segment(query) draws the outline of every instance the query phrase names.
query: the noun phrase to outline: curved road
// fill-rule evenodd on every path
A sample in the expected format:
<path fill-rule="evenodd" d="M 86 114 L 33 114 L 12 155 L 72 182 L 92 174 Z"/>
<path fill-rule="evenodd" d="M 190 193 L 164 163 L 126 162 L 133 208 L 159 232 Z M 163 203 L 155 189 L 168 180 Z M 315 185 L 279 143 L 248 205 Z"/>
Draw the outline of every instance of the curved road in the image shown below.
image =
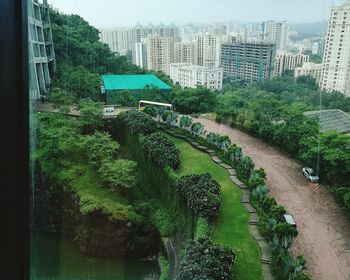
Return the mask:
<path fill-rule="evenodd" d="M 294 217 L 298 228 L 299 234 L 295 240 L 292 249 L 293 255 L 300 254 L 306 257 L 308 265 L 308 272 L 314 280 L 350 280 L 350 224 L 341 210 L 329 193 L 325 188 L 316 184 L 309 183 L 301 173 L 302 166 L 295 160 L 291 159 L 286 155 L 276 149 L 257 139 L 237 129 L 202 118 L 197 120 L 202 123 L 207 131 L 228 135 L 233 142 L 241 146 L 245 155 L 250 156 L 254 161 L 257 167 L 261 167 L 265 169 L 267 173 L 267 183 L 270 189 L 270 195 L 276 198 L 277 202 L 285 207 Z"/>

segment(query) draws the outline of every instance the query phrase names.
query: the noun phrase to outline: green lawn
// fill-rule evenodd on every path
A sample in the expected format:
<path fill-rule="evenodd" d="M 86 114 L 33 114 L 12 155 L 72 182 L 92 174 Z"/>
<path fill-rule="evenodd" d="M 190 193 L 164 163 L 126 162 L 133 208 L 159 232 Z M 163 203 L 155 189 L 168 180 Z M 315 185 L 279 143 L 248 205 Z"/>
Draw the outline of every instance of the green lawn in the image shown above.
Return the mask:
<path fill-rule="evenodd" d="M 235 267 L 235 279 L 244 280 L 257 280 L 262 279 L 262 274 L 260 262 L 260 250 L 256 242 L 249 233 L 248 224 L 249 217 L 248 213 L 240 201 L 241 197 L 241 191 L 230 179 L 229 175 L 225 169 L 214 163 L 208 154 L 201 152 L 194 148 L 187 142 L 178 138 L 170 137 L 175 142 L 177 147 L 181 150 L 181 163 L 180 168 L 175 172 L 180 175 L 183 175 L 195 173 L 199 174 L 208 172 L 220 183 L 223 203 L 215 227 L 213 235 L 213 241 L 218 244 L 231 247 L 237 255 Z"/>

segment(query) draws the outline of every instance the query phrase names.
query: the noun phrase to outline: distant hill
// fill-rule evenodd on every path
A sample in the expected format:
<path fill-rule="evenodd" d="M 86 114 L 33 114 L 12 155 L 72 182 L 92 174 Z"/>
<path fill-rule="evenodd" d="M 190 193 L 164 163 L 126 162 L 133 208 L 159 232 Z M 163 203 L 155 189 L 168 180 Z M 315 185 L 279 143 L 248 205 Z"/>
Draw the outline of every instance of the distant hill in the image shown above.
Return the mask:
<path fill-rule="evenodd" d="M 322 21 L 324 22 L 303 23 L 295 24 L 290 24 L 290 30 L 293 31 L 297 31 L 298 33 L 298 37 L 304 38 L 318 36 L 322 36 L 326 35 L 328 22 L 326 21 Z"/>

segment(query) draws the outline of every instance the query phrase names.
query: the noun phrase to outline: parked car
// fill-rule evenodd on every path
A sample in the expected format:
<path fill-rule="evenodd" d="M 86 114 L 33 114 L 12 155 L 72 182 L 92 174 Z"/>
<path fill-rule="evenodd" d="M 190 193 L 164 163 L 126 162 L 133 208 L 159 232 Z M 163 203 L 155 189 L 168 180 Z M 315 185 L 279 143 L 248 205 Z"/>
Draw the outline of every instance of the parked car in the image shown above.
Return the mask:
<path fill-rule="evenodd" d="M 317 173 L 311 168 L 307 167 L 304 167 L 302 170 L 302 172 L 304 175 L 310 182 L 315 183 L 319 182 L 319 177 Z"/>
<path fill-rule="evenodd" d="M 104 113 L 114 113 L 114 107 L 105 107 L 104 109 Z"/>

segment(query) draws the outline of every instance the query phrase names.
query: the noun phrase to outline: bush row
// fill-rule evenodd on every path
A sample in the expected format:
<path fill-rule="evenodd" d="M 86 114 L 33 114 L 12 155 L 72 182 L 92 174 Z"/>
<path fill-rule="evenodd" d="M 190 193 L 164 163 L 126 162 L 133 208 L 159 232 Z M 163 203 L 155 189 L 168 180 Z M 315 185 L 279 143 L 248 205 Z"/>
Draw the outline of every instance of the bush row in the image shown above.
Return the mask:
<path fill-rule="evenodd" d="M 228 249 L 218 246 L 212 244 L 209 238 L 210 230 L 209 220 L 212 221 L 218 214 L 221 203 L 220 196 L 220 185 L 212 178 L 210 174 L 193 174 L 174 179 L 174 186 L 187 207 L 194 215 L 196 219 L 195 226 L 195 237 L 196 241 L 191 242 L 187 248 L 185 256 L 181 263 L 181 268 L 177 275 L 177 279 L 232 279 L 232 272 L 235 256 L 231 249 Z M 174 169 L 178 168 L 180 164 L 180 152 L 172 141 L 165 135 L 158 132 L 152 133 L 142 127 L 138 119 L 130 117 L 135 113 L 125 113 L 117 119 L 127 125 L 128 129 L 134 128 L 134 134 L 148 134 L 142 138 L 144 156 L 149 159 L 152 164 L 158 168 L 163 169 L 168 166 Z M 163 111 L 161 118 L 165 123 L 173 124 L 178 117 Z M 202 127 L 197 125 L 193 126 L 192 121 L 189 127 L 192 127 L 191 132 L 195 135 L 202 131 Z M 148 108 L 146 111 L 154 117 L 156 117 L 155 110 Z M 138 115 L 145 114 L 137 112 Z M 143 117 L 138 118 L 143 120 Z M 137 124 L 132 123 L 137 121 Z"/>
<path fill-rule="evenodd" d="M 236 169 L 238 177 L 248 186 L 251 191 L 252 202 L 257 210 L 260 219 L 259 230 L 267 242 L 269 242 L 273 250 L 273 254 L 272 271 L 278 280 L 295 279 L 309 279 L 307 275 L 302 272 L 306 267 L 306 261 L 300 256 L 294 259 L 290 255 L 288 250 L 292 244 L 293 239 L 298 233 L 296 228 L 286 223 L 283 216 L 286 212 L 285 208 L 277 204 L 274 198 L 267 196 L 269 191 L 266 185 L 266 172 L 262 169 L 256 169 L 251 158 L 243 155 L 241 148 L 236 145 L 231 143 L 229 137 L 219 135 L 214 133 L 202 134 L 202 138 L 186 131 L 184 133 L 190 136 L 194 135 L 200 144 L 215 150 L 222 160 Z"/>
<path fill-rule="evenodd" d="M 136 110 L 131 110 L 120 113 L 117 118 L 117 119 L 122 122 L 126 124 L 130 130 L 132 134 L 141 134 L 146 135 L 157 132 L 158 128 L 158 125 L 156 121 L 150 116 L 149 115 Z"/>

